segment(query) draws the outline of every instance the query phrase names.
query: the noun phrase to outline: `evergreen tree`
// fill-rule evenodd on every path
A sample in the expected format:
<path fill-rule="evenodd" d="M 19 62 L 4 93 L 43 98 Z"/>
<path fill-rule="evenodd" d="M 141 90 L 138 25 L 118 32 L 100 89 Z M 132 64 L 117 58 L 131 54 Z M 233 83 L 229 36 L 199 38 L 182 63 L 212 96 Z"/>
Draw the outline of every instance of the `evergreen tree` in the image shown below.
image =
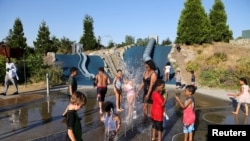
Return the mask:
<path fill-rule="evenodd" d="M 45 21 L 43 21 L 40 26 L 39 29 L 38 34 L 36 39 L 37 40 L 33 42 L 34 44 L 36 54 L 37 53 L 45 55 L 48 54 L 46 53 L 54 50 L 52 48 L 51 50 L 52 42 L 50 39 L 50 33 L 49 29 L 46 25 Z"/>
<path fill-rule="evenodd" d="M 98 44 L 96 39 L 95 38 L 93 30 L 94 29 L 93 26 L 93 18 L 91 16 L 87 15 L 85 15 L 85 18 L 83 22 L 84 22 L 84 33 L 80 40 L 80 43 L 84 45 L 83 46 L 84 50 L 93 50 L 98 48 Z"/>
<path fill-rule="evenodd" d="M 139 46 L 146 46 L 149 40 L 148 38 L 143 38 L 145 39 L 139 38 L 138 38 L 136 42 L 136 45 Z"/>
<path fill-rule="evenodd" d="M 24 36 L 23 27 L 21 20 L 18 18 L 17 18 L 14 23 L 13 30 L 11 31 L 10 29 L 9 36 L 6 38 L 9 39 L 8 44 L 11 48 L 20 48 L 24 50 L 26 50 L 27 46 L 26 39 Z"/>
<path fill-rule="evenodd" d="M 5 37 L 4 41 L 5 39 L 5 43 L 7 46 L 11 46 L 10 42 L 11 44 L 11 39 L 13 35 L 13 33 L 12 29 L 9 29 L 9 32 L 7 37 Z"/>
<path fill-rule="evenodd" d="M 212 40 L 217 42 L 222 41 L 229 42 L 230 39 L 232 39 L 232 34 L 234 34 L 230 30 L 228 25 L 226 25 L 227 20 L 227 16 L 226 14 L 224 5 L 222 1 L 220 0 L 215 0 L 215 2 L 212 8 L 212 10 L 210 10 L 209 17 L 211 24 L 211 34 Z"/>
<path fill-rule="evenodd" d="M 206 13 L 202 5 L 201 0 L 187 0 L 184 5 L 184 9 L 182 10 L 180 18 L 178 24 L 177 32 L 177 36 L 176 40 L 178 43 L 193 44 L 199 44 L 206 43 L 210 41 L 210 23 Z"/>
<path fill-rule="evenodd" d="M 168 38 L 165 40 L 163 40 L 161 45 L 164 46 L 164 45 L 168 45 L 172 44 L 172 41 Z"/>
<path fill-rule="evenodd" d="M 70 41 L 68 38 L 64 37 L 60 40 L 60 46 L 58 50 L 59 53 L 67 54 L 71 54 L 72 52 L 72 47 L 73 41 Z"/>
<path fill-rule="evenodd" d="M 125 39 L 125 43 L 126 45 L 130 45 L 135 43 L 135 40 L 133 36 L 127 35 L 126 35 Z"/>

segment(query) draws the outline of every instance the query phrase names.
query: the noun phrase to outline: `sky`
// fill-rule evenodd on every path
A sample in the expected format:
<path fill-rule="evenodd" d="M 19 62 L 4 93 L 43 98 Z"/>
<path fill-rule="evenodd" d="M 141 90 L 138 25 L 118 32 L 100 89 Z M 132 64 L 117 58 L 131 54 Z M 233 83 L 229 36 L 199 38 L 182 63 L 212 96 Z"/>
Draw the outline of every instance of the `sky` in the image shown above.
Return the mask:
<path fill-rule="evenodd" d="M 9 35 L 9 29 L 13 29 L 15 19 L 19 17 L 23 25 L 24 35 L 27 39 L 27 44 L 33 48 L 33 41 L 36 40 L 40 25 L 44 20 L 50 31 L 50 37 L 55 36 L 60 39 L 64 37 L 68 38 L 69 40 L 79 42 L 81 37 L 83 34 L 83 22 L 85 15 L 90 15 L 93 19 L 94 34 L 96 38 L 100 36 L 102 45 L 107 45 L 110 40 L 118 44 L 125 41 L 125 36 L 129 35 L 135 38 L 135 42 L 137 38 L 145 38 L 156 35 L 159 37 L 159 42 L 168 38 L 172 41 L 174 41 L 176 37 L 178 22 L 181 12 L 183 9 L 185 0 L 0 0 L 0 42 Z M 242 30 L 250 30 L 250 0 L 221 0 L 224 4 L 227 17 L 227 23 L 233 32 L 233 37 L 236 38 L 242 35 Z M 215 0 L 202 0 L 202 4 L 207 14 L 211 10 Z"/>

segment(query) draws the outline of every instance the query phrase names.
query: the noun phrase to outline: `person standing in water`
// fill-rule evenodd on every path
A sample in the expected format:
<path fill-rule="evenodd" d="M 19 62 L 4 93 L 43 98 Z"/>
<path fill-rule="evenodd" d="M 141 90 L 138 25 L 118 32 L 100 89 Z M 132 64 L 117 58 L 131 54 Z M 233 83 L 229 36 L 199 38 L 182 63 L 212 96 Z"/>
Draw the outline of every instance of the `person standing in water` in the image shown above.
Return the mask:
<path fill-rule="evenodd" d="M 102 114 L 102 105 L 105 99 L 105 98 L 107 91 L 107 87 L 110 83 L 110 79 L 109 78 L 104 72 L 104 67 L 99 67 L 98 72 L 97 76 L 96 74 L 94 85 L 96 86 L 97 90 L 97 97 L 99 109 L 100 114 Z"/>
<path fill-rule="evenodd" d="M 122 70 L 118 69 L 117 72 L 117 73 L 113 81 L 113 87 L 116 99 L 116 111 L 118 112 L 123 111 L 122 106 L 121 108 L 122 98 Z"/>
<path fill-rule="evenodd" d="M 166 101 L 165 102 L 163 95 L 162 97 L 162 93 L 163 91 L 165 86 L 165 82 L 163 80 L 159 79 L 158 78 L 154 85 L 154 91 L 152 93 L 152 99 L 153 101 L 151 113 L 151 118 L 153 122 L 152 129 L 152 141 L 156 141 L 156 136 L 158 137 L 157 141 L 162 141 L 163 122 L 163 119 L 164 109 Z"/>
<path fill-rule="evenodd" d="M 67 91 L 68 95 L 69 100 L 70 99 L 73 93 L 77 91 L 77 88 L 78 86 L 76 77 L 78 73 L 78 69 L 75 67 L 71 67 L 70 70 L 70 77 L 68 79 L 68 93 Z M 65 117 L 68 109 L 68 106 L 67 106 L 63 114 L 61 115 L 64 117 Z"/>
<path fill-rule="evenodd" d="M 121 124 L 121 120 L 120 116 L 116 113 L 114 113 L 114 107 L 112 102 L 108 101 L 107 101 L 105 102 L 104 103 L 102 109 L 104 113 L 100 116 L 100 120 L 104 123 L 105 129 L 105 138 L 106 140 L 104 141 L 115 141 L 115 139 L 119 130 L 120 130 Z"/>
<path fill-rule="evenodd" d="M 229 94 L 229 96 L 232 96 L 236 98 L 238 103 L 236 108 L 235 111 L 232 112 L 232 114 L 238 115 L 241 103 L 242 104 L 244 104 L 245 108 L 245 116 L 248 116 L 249 112 L 248 114 L 248 105 L 250 102 L 250 96 L 249 91 L 250 91 L 247 80 L 247 79 L 243 77 L 239 79 L 239 82 L 241 86 L 240 88 L 240 92 L 236 94 Z"/>
<path fill-rule="evenodd" d="M 195 101 L 193 95 L 195 92 L 195 87 L 192 85 L 187 85 L 185 88 L 184 93 L 186 97 L 185 101 L 183 102 L 181 102 L 180 98 L 177 96 L 175 96 L 176 101 L 180 106 L 183 110 L 183 117 L 182 122 L 183 120 L 183 125 L 184 141 L 191 141 L 193 140 L 193 136 L 194 126 L 196 118 L 195 109 Z"/>
<path fill-rule="evenodd" d="M 135 102 L 135 93 L 136 95 L 135 88 L 135 84 L 134 80 L 129 80 L 128 78 L 124 78 L 124 83 L 123 88 L 127 96 L 126 95 L 127 99 L 128 113 L 126 119 L 126 121 L 130 120 L 132 116 L 134 110 Z"/>
<path fill-rule="evenodd" d="M 143 110 L 144 118 L 144 122 L 147 122 L 148 118 L 148 116 L 151 112 L 151 106 L 153 102 L 152 99 L 151 95 L 152 95 L 153 86 L 157 79 L 157 75 L 155 71 L 156 69 L 155 62 L 154 64 L 153 60 L 149 60 L 144 63 L 145 70 L 143 74 L 142 81 L 138 89 L 137 95 L 138 97 L 142 88 L 144 89 L 142 104 L 143 102 Z"/>

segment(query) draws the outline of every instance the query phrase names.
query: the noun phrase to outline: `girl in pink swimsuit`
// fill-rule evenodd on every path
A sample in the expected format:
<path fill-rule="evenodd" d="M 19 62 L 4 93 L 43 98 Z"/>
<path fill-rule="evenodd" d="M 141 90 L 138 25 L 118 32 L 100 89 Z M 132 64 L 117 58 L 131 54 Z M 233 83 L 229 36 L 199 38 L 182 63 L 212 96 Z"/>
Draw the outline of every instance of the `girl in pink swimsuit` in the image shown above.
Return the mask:
<path fill-rule="evenodd" d="M 123 88 L 127 96 L 126 95 L 127 99 L 128 113 L 126 119 L 127 121 L 131 119 L 133 111 L 134 111 L 135 101 L 135 84 L 134 80 L 129 80 L 128 78 L 124 78 L 124 86 Z"/>

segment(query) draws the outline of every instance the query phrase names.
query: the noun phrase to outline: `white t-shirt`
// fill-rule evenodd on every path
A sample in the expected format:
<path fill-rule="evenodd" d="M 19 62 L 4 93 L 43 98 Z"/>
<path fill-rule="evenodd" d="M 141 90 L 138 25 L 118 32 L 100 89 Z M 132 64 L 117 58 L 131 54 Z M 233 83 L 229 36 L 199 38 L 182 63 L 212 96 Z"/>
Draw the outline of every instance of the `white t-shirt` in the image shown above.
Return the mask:
<path fill-rule="evenodd" d="M 7 70 L 8 67 L 9 71 L 6 71 L 6 73 L 7 74 L 8 74 L 10 78 L 17 77 L 18 80 L 17 72 L 16 74 L 16 68 L 14 64 L 15 63 L 9 62 L 11 63 L 6 63 L 6 69 Z"/>
<path fill-rule="evenodd" d="M 171 66 L 170 65 L 166 65 L 168 66 L 165 66 L 165 72 L 167 73 L 171 72 L 170 71 Z"/>

